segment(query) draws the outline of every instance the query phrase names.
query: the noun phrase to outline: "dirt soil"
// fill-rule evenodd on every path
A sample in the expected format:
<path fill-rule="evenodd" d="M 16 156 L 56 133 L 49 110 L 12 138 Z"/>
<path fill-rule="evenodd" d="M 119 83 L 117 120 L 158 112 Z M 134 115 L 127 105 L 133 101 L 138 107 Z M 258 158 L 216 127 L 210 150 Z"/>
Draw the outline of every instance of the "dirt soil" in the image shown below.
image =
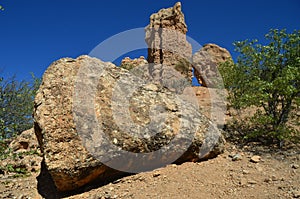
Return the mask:
<path fill-rule="evenodd" d="M 232 144 L 227 144 L 225 153 L 214 159 L 198 163 L 185 163 L 181 165 L 171 165 L 149 172 L 141 173 L 121 178 L 117 180 L 98 187 L 87 187 L 79 193 L 69 193 L 69 195 L 58 194 L 51 190 L 50 182 L 38 180 L 39 173 L 33 173 L 31 177 L 14 179 L 2 177 L 0 180 L 0 198 L 15 198 L 19 199 L 32 198 L 65 198 L 80 199 L 85 198 L 98 199 L 129 198 L 127 199 L 170 198 L 178 199 L 185 198 L 220 198 L 224 199 L 241 198 L 267 198 L 271 199 L 288 198 L 300 198 L 300 150 L 299 146 L 294 146 L 289 149 L 269 149 L 273 147 L 267 147 L 255 146 L 255 144 L 238 147 Z"/>

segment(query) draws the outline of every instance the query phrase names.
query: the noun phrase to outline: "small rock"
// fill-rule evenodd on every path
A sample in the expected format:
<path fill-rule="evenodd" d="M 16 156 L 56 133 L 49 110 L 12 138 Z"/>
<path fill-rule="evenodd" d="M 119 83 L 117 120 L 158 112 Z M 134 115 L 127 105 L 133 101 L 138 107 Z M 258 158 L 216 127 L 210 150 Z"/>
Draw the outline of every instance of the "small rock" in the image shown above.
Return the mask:
<path fill-rule="evenodd" d="M 113 184 L 116 184 L 123 181 L 120 179 L 118 179 L 114 181 Z"/>
<path fill-rule="evenodd" d="M 300 191 L 294 191 L 293 193 L 293 197 L 296 198 L 300 198 Z"/>
<path fill-rule="evenodd" d="M 228 155 L 228 157 L 233 158 L 233 157 L 235 154 L 236 153 L 232 154 L 232 153 Z"/>
<path fill-rule="evenodd" d="M 249 180 L 248 183 L 249 184 L 257 184 L 257 182 L 253 180 Z"/>
<path fill-rule="evenodd" d="M 153 172 L 153 177 L 157 177 L 161 175 L 159 172 L 155 172 L 154 174 Z"/>
<path fill-rule="evenodd" d="M 247 184 L 247 183 L 246 179 L 242 178 L 239 183 L 242 187 L 243 186 Z"/>
<path fill-rule="evenodd" d="M 278 187 L 279 190 L 284 190 L 285 187 L 280 185 Z"/>
<path fill-rule="evenodd" d="M 273 181 L 278 181 L 278 178 L 274 175 L 273 174 L 271 178 L 272 180 Z"/>
<path fill-rule="evenodd" d="M 145 178 L 143 176 L 139 176 L 141 177 L 137 178 L 137 180 L 141 181 L 145 181 Z"/>
<path fill-rule="evenodd" d="M 242 159 L 242 158 L 240 154 L 236 154 L 232 156 L 232 161 L 237 161 Z"/>
<path fill-rule="evenodd" d="M 263 180 L 265 181 L 263 182 L 269 183 L 273 180 L 271 178 L 267 178 Z"/>
<path fill-rule="evenodd" d="M 118 140 L 115 138 L 114 137 L 113 142 L 115 145 L 118 144 Z"/>
<path fill-rule="evenodd" d="M 242 170 L 243 174 L 247 174 L 251 173 L 247 170 L 243 170 L 243 172 Z"/>
<path fill-rule="evenodd" d="M 251 162 L 256 163 L 260 162 L 261 161 L 261 157 L 256 155 L 254 156 L 252 156 L 250 160 Z"/>
<path fill-rule="evenodd" d="M 293 164 L 292 163 L 291 168 L 296 169 L 298 169 L 300 166 L 297 164 Z"/>

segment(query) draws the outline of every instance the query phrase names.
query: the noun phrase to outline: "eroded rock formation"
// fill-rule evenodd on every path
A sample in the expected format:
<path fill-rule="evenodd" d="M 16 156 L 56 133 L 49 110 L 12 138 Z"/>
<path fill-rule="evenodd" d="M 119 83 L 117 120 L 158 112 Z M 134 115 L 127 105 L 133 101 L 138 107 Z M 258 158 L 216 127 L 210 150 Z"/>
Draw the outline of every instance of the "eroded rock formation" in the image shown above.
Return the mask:
<path fill-rule="evenodd" d="M 209 43 L 210 44 L 205 44 L 202 49 L 202 50 L 207 52 L 211 55 L 212 61 L 218 63 L 218 64 L 223 62 L 232 60 L 231 54 L 230 54 L 228 50 L 215 44 Z"/>
<path fill-rule="evenodd" d="M 177 2 L 172 8 L 162 9 L 157 13 L 152 14 L 150 18 L 150 23 L 145 29 L 146 33 L 145 40 L 148 46 L 148 62 L 158 66 L 158 70 L 155 67 L 152 71 L 161 70 L 161 66 L 157 65 L 161 64 L 166 71 L 170 67 L 174 68 L 180 72 L 187 79 L 191 80 L 192 73 L 192 69 L 191 64 L 186 65 L 182 65 L 182 62 L 189 63 L 192 55 L 192 49 L 191 44 L 187 42 L 186 38 L 187 28 L 184 18 L 184 15 L 181 10 L 181 3 Z"/>
<path fill-rule="evenodd" d="M 199 161 L 214 157 L 223 152 L 224 148 L 224 140 L 215 123 L 221 119 L 211 117 L 209 106 L 220 102 L 208 100 L 214 92 L 208 93 L 207 87 L 205 90 L 192 88 L 187 82 L 192 78 L 192 61 L 201 73 L 196 76 L 208 86 L 211 80 L 206 80 L 203 76 L 210 77 L 223 57 L 227 58 L 226 52 L 212 45 L 203 48 L 192 58 L 192 49 L 186 38 L 187 27 L 185 23 L 180 3 L 176 3 L 174 7 L 161 10 L 150 17 L 150 24 L 146 28 L 146 41 L 148 45 L 148 57 L 146 61 L 143 57 L 132 60 L 128 58 L 123 59 L 121 68 L 109 63 L 87 56 L 81 56 L 76 59 L 64 58 L 53 63 L 46 71 L 34 102 L 34 130 L 43 154 L 43 164 L 52 177 L 58 191 L 66 191 L 73 190 L 95 181 L 106 181 L 129 172 L 134 173 L 154 169 L 170 163 L 181 163 L 187 161 Z M 197 102 L 201 96 L 200 105 L 200 111 Z M 218 114 L 223 110 L 215 109 Z M 214 122 L 206 118 L 211 118 Z"/>
<path fill-rule="evenodd" d="M 211 87 L 215 88 L 218 87 L 221 82 L 222 77 L 220 75 L 218 71 L 218 65 L 223 62 L 232 60 L 230 53 L 226 49 L 219 46 L 215 44 L 206 44 L 197 52 L 193 55 L 194 74 L 197 79 L 202 86 L 207 87 Z"/>

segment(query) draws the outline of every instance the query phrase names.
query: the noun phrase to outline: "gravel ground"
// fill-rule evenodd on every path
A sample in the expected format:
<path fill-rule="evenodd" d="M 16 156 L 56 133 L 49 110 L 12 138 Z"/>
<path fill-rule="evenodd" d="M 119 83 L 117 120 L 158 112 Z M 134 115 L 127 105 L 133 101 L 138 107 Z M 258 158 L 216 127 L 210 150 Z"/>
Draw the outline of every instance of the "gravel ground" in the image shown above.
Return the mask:
<path fill-rule="evenodd" d="M 295 146 L 290 149 L 280 150 L 271 150 L 267 147 L 251 146 L 237 147 L 231 144 L 227 144 L 225 153 L 214 159 L 198 163 L 185 163 L 181 165 L 171 165 L 149 172 L 141 173 L 121 178 L 113 182 L 101 186 L 87 187 L 79 193 L 70 193 L 66 195 L 55 193 L 50 185 L 49 176 L 44 176 L 43 180 L 36 180 L 41 179 L 39 173 L 33 173 L 30 177 L 13 179 L 2 176 L 0 180 L 0 198 L 73 198 L 71 199 L 92 198 L 108 199 L 117 198 L 179 198 L 220 198 L 224 199 L 228 198 L 268 198 L 272 199 L 281 198 L 300 198 L 300 151 L 299 146 Z"/>

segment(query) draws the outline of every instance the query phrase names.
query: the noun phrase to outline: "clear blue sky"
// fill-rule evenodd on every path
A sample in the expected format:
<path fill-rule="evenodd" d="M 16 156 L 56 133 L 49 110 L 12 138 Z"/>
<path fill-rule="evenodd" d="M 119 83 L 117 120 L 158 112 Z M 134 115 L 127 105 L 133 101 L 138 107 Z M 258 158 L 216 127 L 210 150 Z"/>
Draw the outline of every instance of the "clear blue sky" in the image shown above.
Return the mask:
<path fill-rule="evenodd" d="M 0 0 L 0 5 L 4 5 L 5 11 L 0 11 L 0 20 L 1 24 L 0 39 L 0 76 L 9 76 L 16 74 L 19 79 L 30 79 L 30 72 L 34 72 L 36 76 L 41 77 L 46 68 L 54 61 L 62 57 L 70 57 L 75 58 L 80 55 L 87 54 L 102 41 L 120 32 L 135 28 L 146 26 L 149 22 L 149 16 L 160 9 L 173 6 L 177 1 L 169 0 L 152 1 L 138 0 L 109 1 L 89 0 Z M 182 0 L 182 7 L 188 27 L 188 35 L 201 44 L 210 43 L 215 43 L 228 49 L 234 57 L 232 41 L 256 38 L 263 41 L 263 36 L 272 28 L 285 28 L 290 32 L 295 29 L 300 29 L 300 0 L 244 0 L 211 0 L 207 1 L 193 0 Z"/>

